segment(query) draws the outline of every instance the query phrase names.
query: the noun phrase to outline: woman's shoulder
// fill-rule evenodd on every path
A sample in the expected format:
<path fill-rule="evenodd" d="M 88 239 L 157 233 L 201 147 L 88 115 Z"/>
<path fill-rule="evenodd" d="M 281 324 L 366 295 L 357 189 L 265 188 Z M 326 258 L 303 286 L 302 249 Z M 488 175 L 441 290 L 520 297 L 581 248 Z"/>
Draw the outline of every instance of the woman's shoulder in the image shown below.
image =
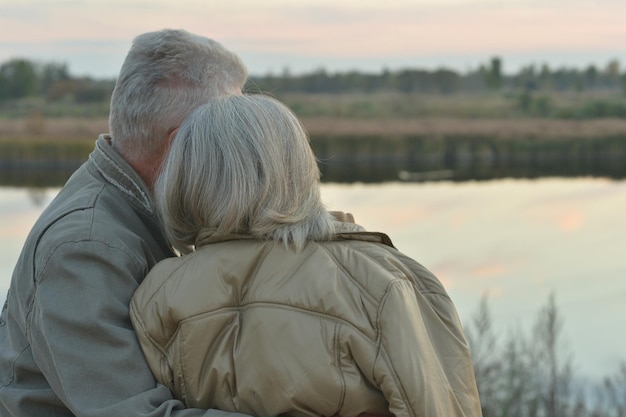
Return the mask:
<path fill-rule="evenodd" d="M 337 239 L 325 244 L 326 250 L 330 250 L 347 271 L 351 271 L 351 276 L 358 280 L 365 280 L 364 284 L 369 288 L 374 288 L 375 284 L 384 286 L 395 280 L 407 280 L 421 291 L 446 295 L 445 289 L 439 280 L 430 270 L 417 260 L 403 253 L 396 248 L 388 235 L 378 232 L 357 232 L 340 234 Z"/>

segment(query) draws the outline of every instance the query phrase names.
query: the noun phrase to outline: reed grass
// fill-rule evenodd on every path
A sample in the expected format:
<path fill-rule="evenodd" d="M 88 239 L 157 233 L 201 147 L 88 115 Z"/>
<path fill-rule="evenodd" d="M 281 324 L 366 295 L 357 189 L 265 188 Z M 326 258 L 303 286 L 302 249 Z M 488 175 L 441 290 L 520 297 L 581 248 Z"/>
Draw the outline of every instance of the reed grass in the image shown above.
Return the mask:
<path fill-rule="evenodd" d="M 386 136 L 390 138 L 409 135 L 422 135 L 435 137 L 455 135 L 473 135 L 497 138 L 514 138 L 535 137 L 543 139 L 574 138 L 585 137 L 589 138 L 622 135 L 626 137 L 626 119 L 610 118 L 583 120 L 570 120 L 531 118 L 503 119 L 469 119 L 445 117 L 434 117 L 409 119 L 401 118 L 375 118 L 361 119 L 324 116 L 300 117 L 303 124 L 311 136 L 324 135 L 356 136 L 360 137 L 371 136 Z M 0 118 L 0 142 L 57 141 L 67 142 L 78 141 L 86 141 L 93 142 L 99 134 L 109 131 L 107 118 L 42 118 L 32 117 L 14 119 Z"/>

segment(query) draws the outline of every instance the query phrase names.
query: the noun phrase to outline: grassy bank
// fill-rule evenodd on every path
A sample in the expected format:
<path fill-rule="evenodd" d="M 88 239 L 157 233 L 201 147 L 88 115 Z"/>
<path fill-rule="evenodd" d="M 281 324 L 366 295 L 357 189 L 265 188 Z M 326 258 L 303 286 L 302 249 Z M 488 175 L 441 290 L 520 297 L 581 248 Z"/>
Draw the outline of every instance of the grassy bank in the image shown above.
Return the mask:
<path fill-rule="evenodd" d="M 613 91 L 578 92 L 574 91 L 509 91 L 497 92 L 438 94 L 408 93 L 395 92 L 327 94 L 284 94 L 277 97 L 283 101 L 301 117 L 322 117 L 366 119 L 408 118 L 412 119 L 427 118 L 494 119 L 541 118 L 575 120 L 613 117 L 626 118 L 626 95 Z"/>
<path fill-rule="evenodd" d="M 303 116 L 301 121 L 312 136 L 325 135 L 358 136 L 395 136 L 418 135 L 436 137 L 466 135 L 508 139 L 527 138 L 531 137 L 546 140 L 580 137 L 593 138 L 622 135 L 626 138 L 626 119 L 612 118 L 581 120 L 548 119 L 540 118 L 514 118 L 510 119 L 494 118 L 425 117 L 417 118 L 355 118 L 324 116 Z M 101 133 L 109 131 L 107 117 L 87 118 L 66 117 L 60 118 L 45 118 L 39 115 L 32 115 L 28 117 L 16 118 L 0 118 L 0 142 L 48 142 L 92 141 Z"/>

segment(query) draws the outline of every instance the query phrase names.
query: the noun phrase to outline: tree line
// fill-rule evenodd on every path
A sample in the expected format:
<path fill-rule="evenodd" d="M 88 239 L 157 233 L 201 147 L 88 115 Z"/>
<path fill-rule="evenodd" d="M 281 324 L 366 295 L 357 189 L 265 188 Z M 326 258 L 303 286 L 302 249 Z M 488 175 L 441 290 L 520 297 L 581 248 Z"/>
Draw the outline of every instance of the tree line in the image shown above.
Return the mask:
<path fill-rule="evenodd" d="M 612 60 L 602 67 L 590 65 L 583 69 L 571 68 L 552 68 L 547 65 L 527 65 L 514 74 L 504 74 L 502 59 L 494 56 L 490 61 L 464 73 L 444 68 L 433 70 L 407 68 L 398 70 L 384 70 L 378 73 L 367 73 L 356 71 L 338 72 L 332 73 L 322 69 L 299 75 L 292 75 L 288 69 L 279 75 L 250 76 L 247 90 L 269 92 L 274 94 L 305 93 L 396 92 L 409 93 L 451 94 L 466 92 L 482 92 L 506 90 L 528 93 L 547 91 L 563 92 L 568 91 L 614 91 L 626 94 L 626 72 L 622 71 L 619 61 Z M 71 75 L 66 64 L 53 62 L 42 63 L 22 58 L 15 58 L 0 64 L 0 101 L 19 99 L 27 97 L 42 97 L 50 101 L 71 101 L 81 103 L 108 101 L 114 85 L 114 79 L 102 80 L 85 77 L 75 77 Z"/>
<path fill-rule="evenodd" d="M 70 74 L 67 64 L 52 62 L 41 63 L 21 58 L 15 58 L 0 64 L 0 102 L 33 97 L 41 97 L 48 101 L 70 101 L 76 103 L 88 103 L 108 101 L 116 80 L 98 80 L 88 77 L 75 77 Z"/>
<path fill-rule="evenodd" d="M 414 69 L 407 68 L 395 71 L 385 70 L 377 74 L 371 74 L 354 71 L 335 73 L 330 73 L 323 69 L 306 74 L 294 76 L 286 69 L 282 75 L 269 75 L 251 78 L 251 82 L 262 91 L 317 93 L 373 92 L 390 91 L 409 93 L 423 93 L 450 94 L 464 92 L 478 92 L 508 90 L 528 92 L 539 91 L 618 91 L 626 94 L 626 72 L 622 72 L 619 61 L 611 60 L 604 68 L 591 65 L 583 69 L 571 68 L 551 68 L 546 64 L 540 65 L 527 65 L 514 74 L 505 74 L 502 69 L 503 65 L 501 58 L 495 56 L 487 63 L 465 73 L 461 73 L 450 69 L 442 68 L 434 70 Z"/>

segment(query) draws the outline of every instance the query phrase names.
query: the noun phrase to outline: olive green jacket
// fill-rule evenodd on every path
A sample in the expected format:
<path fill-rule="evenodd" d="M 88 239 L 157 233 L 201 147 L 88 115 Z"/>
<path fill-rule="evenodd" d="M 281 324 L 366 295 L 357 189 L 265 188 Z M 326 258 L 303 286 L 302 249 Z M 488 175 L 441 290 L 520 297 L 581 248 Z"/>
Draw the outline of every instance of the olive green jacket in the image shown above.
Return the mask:
<path fill-rule="evenodd" d="M 424 267 L 395 249 L 385 234 L 354 232 L 340 234 L 331 242 L 309 242 L 299 254 L 279 243 L 234 236 L 218 238 L 189 255 L 157 264 L 136 292 L 131 303 L 131 317 L 150 366 L 159 381 L 173 390 L 178 398 L 193 407 L 212 407 L 260 416 L 356 416 L 362 412 L 381 414 L 393 413 L 396 417 L 435 416 L 481 416 L 481 409 L 468 348 L 455 308 L 440 282 Z"/>

